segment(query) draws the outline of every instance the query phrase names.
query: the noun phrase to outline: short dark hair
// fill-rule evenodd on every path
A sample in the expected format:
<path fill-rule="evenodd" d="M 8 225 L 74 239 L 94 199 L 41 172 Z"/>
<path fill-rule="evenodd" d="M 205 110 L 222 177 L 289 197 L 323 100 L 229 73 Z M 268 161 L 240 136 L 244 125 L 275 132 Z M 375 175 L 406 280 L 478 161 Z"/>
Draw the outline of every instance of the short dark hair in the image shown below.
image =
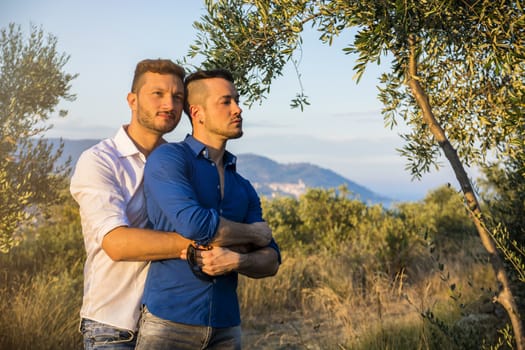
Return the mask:
<path fill-rule="evenodd" d="M 158 59 L 145 59 L 139 62 L 136 67 L 133 79 L 131 88 L 131 92 L 136 93 L 140 87 L 140 79 L 145 73 L 149 72 L 161 74 L 171 74 L 179 77 L 183 82 L 186 74 L 184 68 L 179 65 L 168 59 Z"/>
<path fill-rule="evenodd" d="M 189 109 L 188 96 L 188 85 L 193 82 L 200 80 L 215 78 L 221 78 L 234 83 L 234 78 L 230 71 L 223 69 L 214 69 L 212 70 L 199 70 L 193 73 L 188 75 L 184 81 L 184 112 L 190 117 Z"/>

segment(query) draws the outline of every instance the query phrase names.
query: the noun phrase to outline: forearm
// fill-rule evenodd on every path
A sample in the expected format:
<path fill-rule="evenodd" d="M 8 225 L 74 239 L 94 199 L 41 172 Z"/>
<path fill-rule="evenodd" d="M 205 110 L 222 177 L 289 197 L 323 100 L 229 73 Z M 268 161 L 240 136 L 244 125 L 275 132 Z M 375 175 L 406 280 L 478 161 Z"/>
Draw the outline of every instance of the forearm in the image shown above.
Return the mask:
<path fill-rule="evenodd" d="M 174 258 L 179 258 L 182 250 L 186 248 L 191 241 L 176 233 L 164 232 L 145 229 L 127 227 L 123 226 L 114 229 L 105 236 L 102 243 L 102 247 L 111 259 L 115 261 L 147 261 Z"/>
<path fill-rule="evenodd" d="M 262 248 L 252 252 L 246 253 L 239 253 L 223 247 L 214 247 L 212 250 L 198 251 L 196 258 L 197 262 L 201 267 L 203 272 L 213 276 L 219 276 L 234 271 L 252 278 L 260 278 L 272 276 L 276 274 L 279 267 L 279 259 L 278 254 L 273 248 L 269 247 Z"/>
<path fill-rule="evenodd" d="M 272 248 L 267 247 L 245 254 L 240 254 L 239 265 L 235 270 L 241 274 L 251 278 L 262 278 L 272 276 L 276 274 L 279 268 L 278 253 Z"/>
<path fill-rule="evenodd" d="M 221 217 L 219 222 L 219 226 L 211 245 L 224 247 L 228 246 L 253 244 L 259 247 L 264 247 L 269 243 L 272 237 L 272 232 L 268 225 L 264 222 L 260 222 L 249 224 L 235 222 Z"/>

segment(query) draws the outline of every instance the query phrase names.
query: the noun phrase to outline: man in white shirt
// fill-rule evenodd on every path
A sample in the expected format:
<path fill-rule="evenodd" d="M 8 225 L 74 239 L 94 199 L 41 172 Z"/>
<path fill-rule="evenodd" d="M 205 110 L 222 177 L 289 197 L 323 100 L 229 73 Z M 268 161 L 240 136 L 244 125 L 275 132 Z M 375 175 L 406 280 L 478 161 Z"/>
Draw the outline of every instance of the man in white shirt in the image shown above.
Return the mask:
<path fill-rule="evenodd" d="M 162 135 L 173 130 L 180 120 L 184 96 L 183 81 L 185 73 L 183 68 L 168 60 L 143 60 L 137 64 L 131 90 L 126 98 L 132 113 L 130 124 L 121 127 L 113 138 L 107 139 L 87 150 L 79 157 L 70 185 L 71 193 L 80 206 L 80 213 L 87 257 L 84 269 L 84 293 L 81 311 L 81 330 L 84 336 L 85 349 L 95 349 L 99 346 L 113 344 L 118 348 L 134 348 L 136 327 L 140 313 L 140 305 L 148 260 L 178 257 L 189 241 L 176 234 L 155 231 L 144 229 L 148 221 L 144 201 L 142 182 L 144 164 L 149 153 L 158 145 L 164 142 Z"/>
<path fill-rule="evenodd" d="M 189 245 L 190 241 L 175 233 L 155 231 L 146 228 L 148 221 L 145 205 L 142 182 L 145 160 L 154 148 L 164 142 L 163 135 L 173 130 L 180 120 L 183 107 L 184 95 L 183 81 L 185 73 L 183 68 L 166 59 L 142 60 L 137 64 L 131 90 L 127 97 L 131 113 L 130 123 L 121 127 L 113 138 L 104 140 L 87 150 L 80 156 L 71 180 L 70 192 L 79 205 L 84 241 L 87 255 L 84 270 L 84 291 L 82 307 L 80 311 L 81 325 L 85 349 L 131 349 L 135 347 L 137 327 L 144 284 L 149 261 L 180 257 L 181 251 Z M 252 243 L 262 247 L 271 241 L 271 231 L 266 224 L 238 224 L 225 221 L 218 229 L 214 243 L 223 246 Z"/>

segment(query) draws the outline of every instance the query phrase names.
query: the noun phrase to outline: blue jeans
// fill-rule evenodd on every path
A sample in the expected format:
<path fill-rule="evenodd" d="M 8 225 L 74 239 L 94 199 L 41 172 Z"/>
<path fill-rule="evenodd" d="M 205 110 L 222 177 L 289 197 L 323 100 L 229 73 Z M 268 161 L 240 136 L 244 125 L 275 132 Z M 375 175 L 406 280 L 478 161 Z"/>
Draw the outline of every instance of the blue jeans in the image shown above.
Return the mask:
<path fill-rule="evenodd" d="M 165 320 L 157 317 L 152 314 L 144 307 L 142 313 L 140 323 L 136 350 L 195 350 L 199 349 L 228 350 L 241 350 L 241 327 L 221 328 L 188 325 Z"/>
<path fill-rule="evenodd" d="M 83 336 L 84 342 L 84 350 L 115 350 L 134 349 L 136 342 L 136 333 L 129 330 L 118 328 L 88 319 L 81 319 L 80 330 Z"/>

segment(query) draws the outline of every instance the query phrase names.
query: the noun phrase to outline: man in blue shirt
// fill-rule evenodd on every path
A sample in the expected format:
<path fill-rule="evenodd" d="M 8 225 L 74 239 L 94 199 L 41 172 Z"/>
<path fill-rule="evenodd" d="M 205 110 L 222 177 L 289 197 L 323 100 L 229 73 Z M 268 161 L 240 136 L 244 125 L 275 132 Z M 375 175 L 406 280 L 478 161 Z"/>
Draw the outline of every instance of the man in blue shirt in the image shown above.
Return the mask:
<path fill-rule="evenodd" d="M 140 325 L 137 349 L 204 349 L 208 348 L 241 349 L 240 313 L 236 290 L 238 273 L 254 278 L 272 276 L 277 272 L 280 261 L 279 249 L 273 238 L 269 245 L 266 240 L 249 235 L 239 234 L 238 239 L 226 242 L 215 239 L 217 231 L 225 226 L 249 229 L 250 225 L 264 225 L 259 198 L 251 184 L 236 172 L 236 157 L 225 149 L 227 140 L 242 137 L 242 120 L 238 94 L 234 86 L 231 74 L 223 70 L 195 72 L 185 80 L 186 101 L 184 109 L 192 122 L 193 133 L 182 142 L 161 145 L 150 155 L 145 170 L 144 184 L 148 214 L 155 230 L 175 231 L 194 242 L 196 247 L 207 247 L 188 259 L 200 266 L 192 268 L 183 258 L 151 262 L 144 293 L 144 309 Z M 195 251 L 191 248 L 188 255 Z"/>

